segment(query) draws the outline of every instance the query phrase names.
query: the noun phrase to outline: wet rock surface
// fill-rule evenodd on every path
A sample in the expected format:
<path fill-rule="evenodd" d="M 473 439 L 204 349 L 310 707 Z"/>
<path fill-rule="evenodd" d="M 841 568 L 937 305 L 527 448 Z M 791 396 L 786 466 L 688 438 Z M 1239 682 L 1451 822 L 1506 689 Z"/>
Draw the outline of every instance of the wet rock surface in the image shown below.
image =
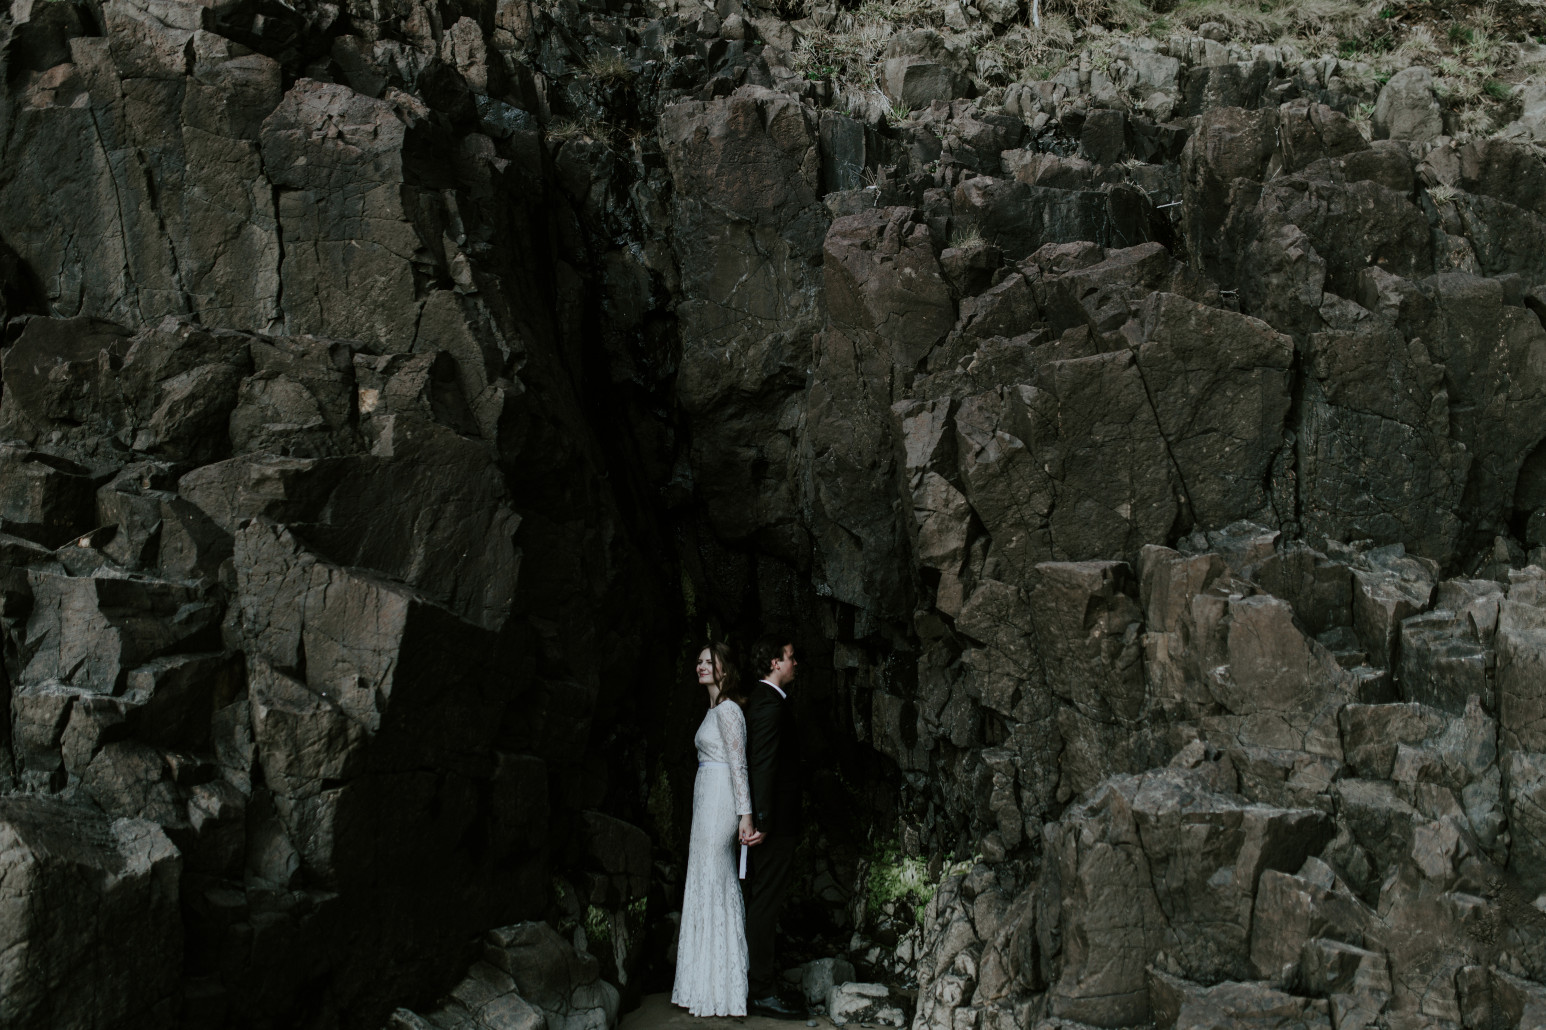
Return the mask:
<path fill-rule="evenodd" d="M 1116 40 L 1043 80 L 1016 82 L 961 34 L 1025 19 L 1012 4 L 956 5 L 877 50 L 877 95 L 845 94 L 800 58 L 846 11 L 795 19 L 745 4 L 251 5 L 17 2 L 0 18 L 6 82 L 0 110 L 0 625 L 9 716 L 0 747 L 0 1012 L 7 1027 L 455 1027 L 602 1030 L 669 958 L 699 699 L 677 682 L 696 637 L 787 624 L 799 637 L 812 856 L 798 907 L 853 935 L 849 953 L 792 980 L 834 1019 L 959 1030 L 1084 1026 L 1409 1028 L 1537 1026 L 1546 986 L 1546 168 L 1525 141 L 1541 113 L 1526 86 L 1510 133 L 1460 133 L 1428 70 L 1413 67 L 1368 90 L 1354 62 L 1229 41 L 1223 25 L 1158 40 Z M 933 890 L 916 921 L 900 897 L 866 905 L 861 843 L 888 838 Z"/>

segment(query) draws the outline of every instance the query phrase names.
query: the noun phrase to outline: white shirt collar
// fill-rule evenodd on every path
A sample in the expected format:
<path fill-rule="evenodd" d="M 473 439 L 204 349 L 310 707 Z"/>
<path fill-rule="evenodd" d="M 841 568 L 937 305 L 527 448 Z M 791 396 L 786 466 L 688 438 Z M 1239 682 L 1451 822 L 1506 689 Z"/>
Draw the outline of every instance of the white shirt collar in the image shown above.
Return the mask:
<path fill-rule="evenodd" d="M 785 691 L 776 684 L 767 679 L 763 679 L 759 681 L 768 685 L 778 693 L 782 699 L 787 699 L 787 695 Z"/>

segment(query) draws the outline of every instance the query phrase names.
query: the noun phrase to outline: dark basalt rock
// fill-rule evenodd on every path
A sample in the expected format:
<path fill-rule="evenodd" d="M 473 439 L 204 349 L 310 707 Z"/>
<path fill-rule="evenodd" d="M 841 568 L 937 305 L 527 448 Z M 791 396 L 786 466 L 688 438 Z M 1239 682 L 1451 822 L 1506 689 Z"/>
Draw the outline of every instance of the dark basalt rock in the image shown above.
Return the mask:
<path fill-rule="evenodd" d="M 879 979 L 917 977 L 916 1030 L 1028 1030 L 1054 1018 L 1102 1026 L 1530 1027 L 1546 996 L 1546 549 L 1546 164 L 1506 139 L 1435 139 L 1434 96 L 1413 72 L 1381 94 L 1372 143 L 1348 116 L 1362 100 L 1334 65 L 1231 44 L 1222 25 L 1164 42 L 1119 39 L 1046 81 L 1019 84 L 948 34 L 967 9 L 889 41 L 879 82 L 907 116 L 794 70 L 801 25 L 739 3 L 664 15 L 630 4 L 189 5 L 112 0 L 102 5 L 19 3 L 0 18 L 0 438 L 0 833 L 8 907 L 1 911 L 0 1023 L 17 1027 L 419 1028 L 501 1018 L 530 1029 L 603 1030 L 634 991 L 658 987 L 681 869 L 699 696 L 676 679 L 700 633 L 743 639 L 768 622 L 795 628 L 803 663 L 794 703 L 810 763 L 812 878 L 794 910 L 856 937 L 853 979 L 816 992 L 879 1019 L 907 1008 Z M 941 881 L 918 928 L 861 902 L 872 841 L 890 841 Z M 969 13 L 1000 28 L 1021 15 L 993 2 Z"/>
<path fill-rule="evenodd" d="M 8 1025 L 83 1028 L 95 1026 L 152 1027 L 176 1018 L 184 942 L 178 899 L 182 857 L 160 825 L 139 818 L 111 818 L 84 806 L 46 798 L 21 796 L 0 800 L 0 833 L 4 839 L 5 950 L 14 957 L 0 980 L 0 1011 Z M 140 945 L 125 952 L 122 942 L 131 940 Z M 73 932 L 81 926 L 93 927 L 90 933 Z"/>

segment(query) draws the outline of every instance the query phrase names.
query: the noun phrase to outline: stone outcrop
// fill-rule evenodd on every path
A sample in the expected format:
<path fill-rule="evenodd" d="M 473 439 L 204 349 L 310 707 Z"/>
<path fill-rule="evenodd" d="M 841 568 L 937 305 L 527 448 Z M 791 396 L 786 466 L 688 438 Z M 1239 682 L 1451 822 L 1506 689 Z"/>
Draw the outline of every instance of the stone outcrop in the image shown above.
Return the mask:
<path fill-rule="evenodd" d="M 1239 525 L 1195 554 L 1146 548 L 1139 583 L 1150 690 L 1140 725 L 1168 724 L 1176 750 L 1166 769 L 1103 778 L 1042 829 L 1039 870 L 1029 885 L 986 864 L 943 886 L 933 902 L 919 967 L 921 1022 L 931 1026 L 971 1019 L 1020 1019 L 1030 1012 L 1097 1026 L 1164 1025 L 1297 1025 L 1408 1025 L 1429 1018 L 1453 1020 L 1514 964 L 1539 978 L 1541 911 L 1527 903 L 1540 890 L 1531 826 L 1532 757 L 1505 758 L 1511 716 L 1478 693 L 1399 700 L 1416 666 L 1431 675 L 1459 667 L 1417 647 L 1395 680 L 1359 647 L 1354 582 L 1389 575 L 1409 558 L 1386 550 L 1339 557 L 1276 546 L 1272 535 Z M 1419 627 L 1456 622 L 1455 609 L 1468 604 L 1464 631 L 1451 630 L 1451 653 L 1474 654 L 1478 670 L 1496 666 L 1496 622 L 1471 604 L 1536 606 L 1546 574 L 1532 567 L 1503 584 L 1474 580 L 1429 581 L 1422 604 L 1455 604 L 1411 613 L 1400 620 L 1403 653 Z M 1022 891 L 990 932 L 975 927 L 975 896 L 1004 893 L 1005 877 Z M 1084 771 L 1089 753 L 1070 755 L 1065 744 L 1064 774 Z M 1134 759 L 1107 751 L 1105 769 Z M 1506 780 L 1507 760 L 1521 768 L 1516 781 Z M 1327 626 L 1313 638 L 1300 626 Z M 1268 583 L 1294 600 L 1266 593 Z M 1285 579 L 1290 562 L 1304 571 Z"/>
<path fill-rule="evenodd" d="M 592 319 L 577 303 L 586 252 L 529 113 L 486 94 L 522 85 L 491 65 L 480 26 L 456 23 L 460 71 L 438 55 L 428 7 L 380 24 L 362 10 L 347 35 L 337 9 L 259 13 L 130 3 L 19 7 L 6 18 L 8 90 L 3 107 L 7 325 L 0 418 L 7 725 L 0 777 L 14 804 L 15 891 L 51 909 L 46 918 L 21 905 L 3 923 L 14 965 L 1 992 L 6 1026 L 377 1026 L 398 1003 L 444 992 L 466 971 L 479 932 L 547 912 L 555 870 L 587 870 L 597 905 L 625 906 L 647 893 L 648 846 L 618 866 L 582 814 L 602 807 L 609 767 L 633 761 L 604 740 L 644 712 L 605 700 L 639 677 L 621 670 L 672 637 L 674 576 L 657 566 L 606 476 L 614 457 L 591 421 L 580 361 L 564 356 Z M 595 813 L 638 836 L 643 799 Z M 624 622 L 607 613 L 623 603 L 650 614 Z M 671 644 L 650 662 L 668 675 Z"/>
<path fill-rule="evenodd" d="M 0 968 L 0 1014 L 8 1025 L 83 1028 L 100 1026 L 155 1027 L 176 1019 L 184 939 L 178 895 L 183 858 L 159 825 L 141 818 L 110 818 L 89 807 L 43 798 L 21 796 L 0 801 L 0 900 L 6 914 L 0 941 L 6 958 Z M 131 954 L 122 953 L 125 940 L 137 943 Z"/>
<path fill-rule="evenodd" d="M 826 1010 L 833 1023 L 840 1026 L 850 1023 L 865 1023 L 899 1027 L 909 1025 L 909 998 L 884 984 L 848 982 L 832 986 L 826 997 Z"/>
<path fill-rule="evenodd" d="M 617 1024 L 619 999 L 616 987 L 600 978 L 596 958 L 574 948 L 545 923 L 529 922 L 490 931 L 483 940 L 482 957 L 470 968 L 467 975 L 434 1010 L 422 1015 L 400 1007 L 386 1022 L 387 1030 L 607 1030 Z"/>
<path fill-rule="evenodd" d="M 600 1030 L 670 953 L 700 695 L 677 682 L 700 632 L 743 639 L 768 622 L 792 626 L 803 655 L 797 714 L 811 756 L 811 910 L 854 933 L 852 953 L 801 985 L 836 1018 L 959 1030 L 1068 1026 L 1526 1027 L 1540 1021 L 1546 955 L 1546 180 L 1536 87 L 1523 85 L 1502 136 L 1472 133 L 1421 67 L 1378 82 L 1359 61 L 1233 41 L 1221 23 L 1151 41 L 1090 30 L 1055 75 L 1019 82 L 1004 60 L 1027 15 L 1012 3 L 947 4 L 872 47 L 876 91 L 857 92 L 811 63 L 855 12 L 686 3 L 282 5 L 16 1 L 0 19 L 0 381 L 0 628 L 9 719 L 0 738 L 0 827 L 10 904 L 0 916 L 0 1022 L 17 1027 L 458 1027 Z M 939 883 L 916 928 L 895 900 L 877 917 L 850 888 L 872 839 L 887 839 Z"/>

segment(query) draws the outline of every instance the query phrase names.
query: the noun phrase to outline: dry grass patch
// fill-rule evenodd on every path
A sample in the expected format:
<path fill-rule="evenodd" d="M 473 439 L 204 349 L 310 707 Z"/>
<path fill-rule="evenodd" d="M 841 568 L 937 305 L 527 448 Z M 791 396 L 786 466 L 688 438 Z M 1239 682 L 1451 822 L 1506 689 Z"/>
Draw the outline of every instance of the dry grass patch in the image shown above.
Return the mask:
<path fill-rule="evenodd" d="M 1362 16 L 1365 8 L 1352 0 L 1262 0 L 1259 4 L 1236 0 L 1184 0 L 1166 18 L 1191 32 L 1208 22 L 1222 24 L 1236 41 L 1245 43 L 1268 42 L 1285 38 L 1303 40 L 1330 37 L 1340 39 L 1350 33 Z"/>
<path fill-rule="evenodd" d="M 1159 0 L 1039 0 L 1040 25 L 1032 25 L 1029 0 L 1011 25 L 995 27 L 982 20 L 963 33 L 947 28 L 943 0 L 861 0 L 856 7 L 837 10 L 825 29 L 813 29 L 801 38 L 792 63 L 810 78 L 831 79 L 846 92 L 875 93 L 884 49 L 896 33 L 927 26 L 974 56 L 976 77 L 991 99 L 1009 84 L 1049 78 L 1086 51 L 1095 71 L 1109 71 L 1113 46 L 1128 36 L 1162 40 L 1193 36 L 1206 23 L 1221 25 L 1230 43 L 1247 47 L 1259 43 L 1277 44 L 1289 64 L 1330 54 L 1342 60 L 1336 72 L 1345 90 L 1371 101 L 1386 81 L 1401 69 L 1420 64 L 1435 71 L 1437 91 L 1462 127 L 1475 132 L 1505 121 L 1516 80 L 1517 43 L 1527 37 L 1520 25 L 1532 24 L 1540 32 L 1546 0 L 1279 0 L 1185 0 L 1161 14 Z M 1365 113 L 1355 119 L 1367 133 L 1369 119 Z M 1520 12 L 1533 12 L 1533 22 Z"/>
<path fill-rule="evenodd" d="M 984 243 L 985 239 L 980 226 L 974 220 L 953 225 L 950 232 L 949 241 L 949 246 L 955 248 L 964 248 L 978 245 Z"/>
<path fill-rule="evenodd" d="M 605 143 L 609 142 L 610 128 L 603 121 L 593 118 L 558 119 L 547 126 L 545 134 L 548 141 L 559 144 L 581 139 L 588 139 Z"/>
<path fill-rule="evenodd" d="M 627 58 L 619 51 L 608 49 L 599 51 L 589 56 L 583 64 L 583 71 L 586 76 L 600 82 L 613 83 L 629 81 L 635 76 Z"/>

